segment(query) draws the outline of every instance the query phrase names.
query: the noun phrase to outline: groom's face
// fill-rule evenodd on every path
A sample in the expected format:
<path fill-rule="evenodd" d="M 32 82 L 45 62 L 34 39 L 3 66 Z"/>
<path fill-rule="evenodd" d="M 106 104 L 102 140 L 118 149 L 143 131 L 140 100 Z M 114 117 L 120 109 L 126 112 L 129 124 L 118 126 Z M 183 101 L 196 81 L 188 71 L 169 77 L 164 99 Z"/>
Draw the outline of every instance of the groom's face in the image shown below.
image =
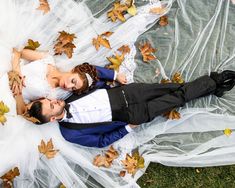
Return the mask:
<path fill-rule="evenodd" d="M 41 99 L 42 107 L 42 115 L 46 116 L 50 118 L 50 121 L 53 121 L 57 119 L 57 117 L 61 115 L 64 111 L 65 102 L 62 100 L 57 100 L 43 99 L 42 101 Z"/>

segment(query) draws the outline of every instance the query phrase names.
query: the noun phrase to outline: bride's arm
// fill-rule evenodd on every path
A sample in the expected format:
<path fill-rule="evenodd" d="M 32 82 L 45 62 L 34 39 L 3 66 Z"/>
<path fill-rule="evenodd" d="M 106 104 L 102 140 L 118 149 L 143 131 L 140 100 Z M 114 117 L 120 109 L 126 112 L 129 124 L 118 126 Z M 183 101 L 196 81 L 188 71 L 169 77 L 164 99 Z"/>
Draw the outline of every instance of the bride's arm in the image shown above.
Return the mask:
<path fill-rule="evenodd" d="M 16 95 L 15 97 L 16 103 L 16 107 L 17 113 L 18 115 L 22 115 L 26 112 L 27 108 L 27 107 L 23 99 L 22 95 Z"/>
<path fill-rule="evenodd" d="M 34 61 L 45 58 L 48 54 L 48 52 L 46 51 L 36 51 L 28 49 L 23 49 L 21 52 L 21 56 L 22 58 L 27 60 L 30 61 Z"/>

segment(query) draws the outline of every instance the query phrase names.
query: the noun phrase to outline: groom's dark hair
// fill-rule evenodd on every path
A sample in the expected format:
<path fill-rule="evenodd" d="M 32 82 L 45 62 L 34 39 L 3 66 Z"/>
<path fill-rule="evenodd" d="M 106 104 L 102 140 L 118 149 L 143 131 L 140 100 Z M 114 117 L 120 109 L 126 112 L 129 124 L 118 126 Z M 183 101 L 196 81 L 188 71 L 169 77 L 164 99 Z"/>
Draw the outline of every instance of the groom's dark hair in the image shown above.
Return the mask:
<path fill-rule="evenodd" d="M 48 119 L 50 118 L 44 115 L 42 115 L 42 103 L 39 99 L 38 101 L 33 102 L 29 110 L 28 109 L 28 114 L 32 117 L 33 117 L 39 120 L 41 122 L 36 124 L 39 124 L 47 123 L 51 120 Z"/>

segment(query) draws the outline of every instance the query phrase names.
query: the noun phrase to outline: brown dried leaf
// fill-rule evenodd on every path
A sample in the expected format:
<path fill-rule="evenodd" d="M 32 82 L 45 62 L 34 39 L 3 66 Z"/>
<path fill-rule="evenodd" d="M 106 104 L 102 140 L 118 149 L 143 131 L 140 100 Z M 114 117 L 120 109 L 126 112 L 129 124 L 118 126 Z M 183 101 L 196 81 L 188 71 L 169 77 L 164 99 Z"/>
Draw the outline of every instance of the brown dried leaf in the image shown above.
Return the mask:
<path fill-rule="evenodd" d="M 114 33 L 109 31 L 108 31 L 103 33 L 102 32 L 101 36 L 109 37 L 110 36 Z"/>
<path fill-rule="evenodd" d="M 15 177 L 20 175 L 20 173 L 18 167 L 14 167 L 16 168 L 10 170 L 2 176 L 0 177 L 4 182 L 8 182 L 6 184 L 10 182 L 12 182 Z"/>
<path fill-rule="evenodd" d="M 119 175 L 122 177 L 124 177 L 126 173 L 126 171 L 120 171 Z"/>
<path fill-rule="evenodd" d="M 106 156 L 101 156 L 100 154 L 96 156 L 93 161 L 93 165 L 97 166 L 98 167 L 103 166 L 107 168 L 111 166 L 111 163 L 108 162 Z"/>
<path fill-rule="evenodd" d="M 177 72 L 173 75 L 172 80 L 172 82 L 175 83 L 179 83 L 180 84 L 184 83 L 184 79 L 183 81 L 181 74 L 178 72 Z"/>
<path fill-rule="evenodd" d="M 140 43 L 139 48 L 139 49 L 143 57 L 143 61 L 146 62 L 156 59 L 156 57 L 152 54 L 157 51 L 156 50 L 155 48 L 152 48 L 151 44 L 147 42 L 145 42 L 142 46 Z"/>
<path fill-rule="evenodd" d="M 108 162 L 111 163 L 113 163 L 111 162 L 119 156 L 118 152 L 114 149 L 112 145 L 111 145 L 109 149 L 107 149 L 109 150 L 105 152 L 105 157 L 106 157 Z"/>
<path fill-rule="evenodd" d="M 133 157 L 132 157 L 128 154 L 126 154 L 126 158 L 125 160 L 121 160 L 122 163 L 125 169 L 125 171 L 126 169 L 128 173 L 134 175 L 136 173 L 137 169 L 137 160 Z"/>
<path fill-rule="evenodd" d="M 73 49 L 77 47 L 73 44 L 74 39 L 76 38 L 75 34 L 71 34 L 64 31 L 61 31 L 59 36 L 58 37 L 56 41 L 58 42 L 54 45 L 55 56 L 56 55 L 61 55 L 63 53 L 69 58 L 71 58 L 73 53 Z"/>
<path fill-rule="evenodd" d="M 98 52 L 98 48 L 99 49 L 101 45 L 109 49 L 111 49 L 111 47 L 108 39 L 104 38 L 105 36 L 107 37 L 111 35 L 112 33 L 113 32 L 108 32 L 108 31 L 102 34 L 97 36 L 97 38 L 94 38 L 92 39 L 92 43 L 95 47 Z"/>
<path fill-rule="evenodd" d="M 125 54 L 130 53 L 130 49 L 128 45 L 124 45 L 117 49 L 118 51 L 125 55 Z"/>
<path fill-rule="evenodd" d="M 107 15 L 108 18 L 112 18 L 110 19 L 114 22 L 118 19 L 123 22 L 126 21 L 125 16 L 124 18 L 125 11 L 129 10 L 128 9 L 128 6 L 121 4 L 120 5 L 120 1 L 116 2 L 113 5 L 113 9 L 108 12 Z"/>
<path fill-rule="evenodd" d="M 162 16 L 161 18 L 160 16 L 159 24 L 160 26 L 164 26 L 168 25 L 168 16 Z"/>
<path fill-rule="evenodd" d="M 159 82 L 163 84 L 167 83 L 171 83 L 173 82 L 169 79 L 163 79 Z"/>
<path fill-rule="evenodd" d="M 38 149 L 40 153 L 44 154 L 48 159 L 54 158 L 57 153 L 59 150 L 54 150 L 54 145 L 53 147 L 52 139 L 50 139 L 47 143 L 47 144 L 42 140 L 41 139 L 41 143 L 42 144 L 38 145 Z"/>
<path fill-rule="evenodd" d="M 39 0 L 40 4 L 38 8 L 36 9 L 38 10 L 42 10 L 44 13 L 45 14 L 49 12 L 50 11 L 50 7 L 48 1 L 46 0 Z"/>
<path fill-rule="evenodd" d="M 23 48 L 25 49 L 36 50 L 40 45 L 41 44 L 37 41 L 33 41 L 32 39 L 28 39 L 28 44 Z"/>
<path fill-rule="evenodd" d="M 106 58 L 111 62 L 111 65 L 108 65 L 108 68 L 113 69 L 118 71 L 119 70 L 119 66 L 120 66 L 124 59 L 124 54 L 118 55 L 116 52 L 115 56 L 109 57 Z"/>
<path fill-rule="evenodd" d="M 176 119 L 180 119 L 181 117 L 180 113 L 175 110 L 171 110 L 171 111 L 164 114 L 164 116 L 168 119 L 172 119 L 172 120 Z"/>
<path fill-rule="evenodd" d="M 163 7 L 154 7 L 156 8 L 151 8 L 149 12 L 155 14 L 164 14 L 166 11 L 167 10 Z"/>

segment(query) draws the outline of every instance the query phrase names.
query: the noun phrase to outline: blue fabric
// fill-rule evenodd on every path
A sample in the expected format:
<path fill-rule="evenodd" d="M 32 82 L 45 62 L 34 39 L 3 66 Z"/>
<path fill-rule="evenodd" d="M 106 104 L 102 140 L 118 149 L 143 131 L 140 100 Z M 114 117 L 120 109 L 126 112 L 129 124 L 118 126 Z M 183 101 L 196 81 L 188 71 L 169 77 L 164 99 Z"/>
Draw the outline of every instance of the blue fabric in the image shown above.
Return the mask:
<path fill-rule="evenodd" d="M 95 88 L 103 88 L 107 89 L 111 87 L 107 85 L 106 82 L 107 81 L 113 81 L 114 77 L 114 70 L 108 69 L 103 67 L 95 66 L 96 70 L 97 70 L 97 74 L 99 79 L 100 80 L 96 82 Z"/>
<path fill-rule="evenodd" d="M 60 130 L 62 135 L 67 141 L 85 146 L 92 147 L 97 147 L 101 148 L 109 145 L 125 136 L 128 132 L 124 126 L 128 124 L 124 122 L 114 121 L 116 122 L 110 122 L 110 125 L 101 125 L 96 127 L 78 130 L 73 129 L 69 129 L 62 126 L 60 126 Z"/>

